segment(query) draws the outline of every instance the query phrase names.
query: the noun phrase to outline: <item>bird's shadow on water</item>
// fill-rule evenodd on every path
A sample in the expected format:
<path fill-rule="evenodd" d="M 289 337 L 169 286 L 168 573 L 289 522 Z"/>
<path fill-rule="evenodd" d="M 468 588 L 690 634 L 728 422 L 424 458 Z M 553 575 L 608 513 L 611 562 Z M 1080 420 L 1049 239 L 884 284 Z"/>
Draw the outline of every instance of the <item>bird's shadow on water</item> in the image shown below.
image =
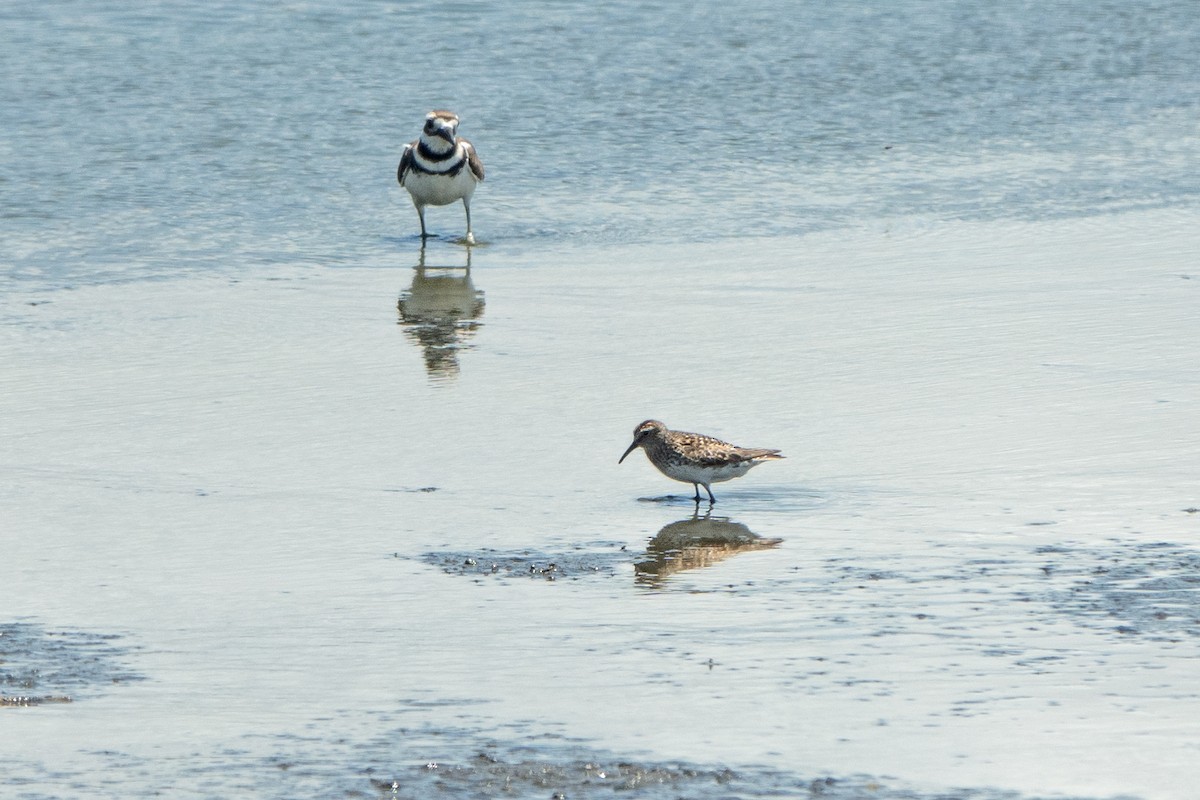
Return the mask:
<path fill-rule="evenodd" d="M 419 232 L 404 236 L 386 235 L 381 237 L 381 241 L 385 244 L 393 247 L 406 249 L 415 245 L 423 250 L 426 246 L 444 244 L 460 246 L 469 253 L 474 248 L 483 248 L 489 245 L 490 241 L 477 238 L 472 242 L 462 235 L 448 235 L 433 233 L 423 237 Z"/>
<path fill-rule="evenodd" d="M 643 503 L 694 509 L 698 512 L 719 512 L 752 509 L 756 511 L 770 510 L 775 512 L 796 513 L 818 509 L 828 504 L 830 500 L 828 493 L 809 488 L 790 486 L 769 486 L 751 489 L 739 489 L 722 492 L 714 504 L 703 498 L 698 501 L 691 495 L 671 495 L 640 497 L 636 501 Z"/>

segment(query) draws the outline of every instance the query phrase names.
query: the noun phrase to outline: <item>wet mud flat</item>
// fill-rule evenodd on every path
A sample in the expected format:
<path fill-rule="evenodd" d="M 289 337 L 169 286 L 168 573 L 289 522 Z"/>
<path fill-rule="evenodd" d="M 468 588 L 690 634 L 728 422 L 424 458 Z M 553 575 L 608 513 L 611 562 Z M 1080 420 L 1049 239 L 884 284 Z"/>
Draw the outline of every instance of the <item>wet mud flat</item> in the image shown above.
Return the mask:
<path fill-rule="evenodd" d="M 734 770 L 729 768 L 641 763 L 619 759 L 566 759 L 559 762 L 536 757 L 504 759 L 490 752 L 483 752 L 463 763 L 440 764 L 433 762 L 404 769 L 392 779 L 372 779 L 372 784 L 383 797 L 412 798 L 446 797 L 542 797 L 554 800 L 623 796 L 665 800 L 678 798 L 773 797 L 777 796 L 847 798 L 870 796 L 883 798 L 918 797 L 912 794 L 886 794 L 881 785 L 868 779 L 815 778 L 807 781 L 799 776 L 765 770 Z"/>
<path fill-rule="evenodd" d="M 475 754 L 460 760 L 434 761 L 410 765 L 383 776 L 374 771 L 369 780 L 379 797 L 412 798 L 514 797 L 553 800 L 587 800 L 616 797 L 634 797 L 656 800 L 739 798 L 824 798 L 834 800 L 1041 800 L 1036 796 L 996 789 L 967 787 L 931 792 L 904 786 L 902 782 L 891 777 L 810 775 L 756 766 L 729 767 L 720 765 L 643 761 L 563 743 L 508 748 L 485 742 Z M 1059 800 L 1085 800 L 1081 798 L 1065 798 L 1056 794 Z M 1133 800 L 1127 797 L 1111 800 Z"/>
<path fill-rule="evenodd" d="M 74 630 L 51 630 L 34 623 L 0 623 L 0 707 L 30 707 L 53 703 L 69 703 L 79 697 L 97 693 L 102 687 L 137 680 L 141 677 L 125 665 L 130 650 L 121 644 L 121 636 Z"/>
<path fill-rule="evenodd" d="M 264 798 L 329 797 L 423 800 L 430 798 L 526 798 L 544 800 L 597 800 L 634 797 L 646 800 L 727 800 L 734 798 L 781 798 L 839 800 L 1143 800 L 1137 795 L 1033 794 L 991 787 L 916 787 L 895 776 L 810 774 L 758 765 L 735 765 L 656 760 L 602 749 L 556 734 L 522 736 L 520 744 L 457 727 L 399 728 L 367 740 L 283 735 L 275 737 L 264 754 L 261 740 L 233 741 L 220 752 L 196 753 L 173 767 L 169 784 L 162 784 L 161 761 L 113 749 L 91 751 L 92 769 L 106 777 L 101 785 L 82 773 L 60 774 L 33 763 L 10 762 L 7 787 L 27 789 L 16 797 L 63 797 L 63 790 L 91 797 L 129 797 L 143 789 L 156 796 L 169 786 L 186 787 L 191 796 L 219 798 L 241 796 Z"/>
<path fill-rule="evenodd" d="M 424 553 L 420 558 L 422 562 L 438 568 L 447 574 L 480 579 L 486 578 L 507 579 L 531 578 L 551 581 L 596 576 L 614 576 L 630 559 L 623 545 L 612 543 L 599 543 L 555 552 L 530 549 L 504 551 L 487 548 L 471 551 L 445 551 Z"/>
<path fill-rule="evenodd" d="M 1050 604 L 1082 626 L 1109 631 L 1127 636 L 1172 643 L 1200 638 L 1200 551 L 1175 542 L 1128 543 L 1115 541 L 1110 548 L 1058 546 L 1047 546 L 1037 550 L 1045 559 L 1044 572 L 1074 579 L 1073 586 L 1049 595 Z"/>

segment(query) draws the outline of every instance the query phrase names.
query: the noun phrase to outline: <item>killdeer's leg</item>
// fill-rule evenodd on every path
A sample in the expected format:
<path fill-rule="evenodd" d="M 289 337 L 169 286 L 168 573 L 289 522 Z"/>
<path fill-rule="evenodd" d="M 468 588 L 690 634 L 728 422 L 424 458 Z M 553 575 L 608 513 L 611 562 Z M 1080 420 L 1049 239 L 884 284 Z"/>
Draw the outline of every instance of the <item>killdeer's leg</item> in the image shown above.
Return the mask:
<path fill-rule="evenodd" d="M 418 204 L 416 207 L 419 217 L 421 229 L 421 236 L 423 242 L 428 236 L 426 229 L 424 215 L 424 206 Z"/>
<path fill-rule="evenodd" d="M 463 198 L 463 202 L 465 211 L 467 228 L 466 241 L 470 244 L 474 244 L 475 240 L 472 233 L 471 224 L 469 201 L 467 198 Z"/>

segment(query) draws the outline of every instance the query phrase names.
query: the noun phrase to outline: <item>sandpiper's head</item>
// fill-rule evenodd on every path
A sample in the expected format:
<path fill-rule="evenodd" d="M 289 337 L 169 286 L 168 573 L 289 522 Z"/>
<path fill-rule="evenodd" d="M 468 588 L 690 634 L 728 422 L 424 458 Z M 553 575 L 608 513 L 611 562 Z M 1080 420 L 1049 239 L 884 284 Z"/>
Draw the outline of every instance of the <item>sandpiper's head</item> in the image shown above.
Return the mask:
<path fill-rule="evenodd" d="M 666 427 L 663 423 L 656 420 L 646 420 L 636 427 L 633 434 L 633 441 L 619 460 L 619 464 L 636 448 L 644 445 L 649 441 L 661 435 L 667 431 Z"/>
<path fill-rule="evenodd" d="M 455 113 L 444 110 L 430 111 L 426 116 L 422 134 L 422 138 L 428 144 L 440 144 L 444 148 L 447 144 L 452 147 L 456 144 L 459 119 Z"/>

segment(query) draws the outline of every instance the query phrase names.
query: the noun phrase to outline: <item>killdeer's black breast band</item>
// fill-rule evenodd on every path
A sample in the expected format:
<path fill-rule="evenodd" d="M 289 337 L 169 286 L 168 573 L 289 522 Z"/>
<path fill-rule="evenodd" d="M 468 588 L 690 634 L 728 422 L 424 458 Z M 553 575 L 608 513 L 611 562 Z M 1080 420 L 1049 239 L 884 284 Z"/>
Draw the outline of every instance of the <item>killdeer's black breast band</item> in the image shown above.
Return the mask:
<path fill-rule="evenodd" d="M 457 162 L 448 166 L 443 169 L 429 169 L 421 165 L 418 160 L 414 159 L 410 167 L 413 172 L 424 174 L 452 177 L 456 176 L 462 169 L 466 163 L 466 159 L 462 158 Z"/>
<path fill-rule="evenodd" d="M 424 141 L 418 141 L 415 150 L 415 155 L 410 166 L 414 172 L 425 174 L 453 177 L 459 173 L 467 162 L 467 155 L 463 147 L 457 146 L 444 152 L 437 152 L 428 147 Z"/>
<path fill-rule="evenodd" d="M 448 160 L 454 158 L 459 152 L 459 148 L 455 146 L 443 152 L 437 152 L 428 147 L 424 141 L 419 141 L 417 147 L 417 151 L 420 156 L 427 161 L 432 162 L 439 162 Z"/>

